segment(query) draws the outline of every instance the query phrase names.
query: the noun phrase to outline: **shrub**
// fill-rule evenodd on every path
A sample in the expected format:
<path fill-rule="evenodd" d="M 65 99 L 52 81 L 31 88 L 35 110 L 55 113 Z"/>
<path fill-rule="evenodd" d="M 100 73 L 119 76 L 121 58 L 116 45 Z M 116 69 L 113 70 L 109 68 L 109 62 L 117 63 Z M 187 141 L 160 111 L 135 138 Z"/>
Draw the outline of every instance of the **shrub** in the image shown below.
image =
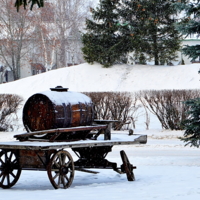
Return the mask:
<path fill-rule="evenodd" d="M 136 105 L 137 98 L 131 93 L 129 92 L 84 92 L 84 94 L 85 94 L 91 98 L 94 104 L 94 108 L 95 116 L 96 119 L 107 120 L 118 120 L 119 122 L 114 123 L 113 127 L 115 130 L 119 130 L 126 125 L 130 125 L 135 128 L 135 124 L 136 118 L 135 114 L 139 106 Z"/>
<path fill-rule="evenodd" d="M 164 90 L 158 91 L 154 90 L 150 90 L 148 91 L 141 91 L 138 96 L 144 107 L 145 107 L 151 112 L 156 115 L 162 126 L 162 128 L 174 130 L 182 130 L 184 129 L 183 122 L 187 119 L 188 115 L 188 106 L 182 102 L 191 99 L 196 98 L 199 96 L 200 92 L 199 90 Z"/>
<path fill-rule="evenodd" d="M 22 98 L 17 95 L 9 94 L 0 94 L 0 131 L 5 131 L 12 130 L 13 128 L 13 122 L 17 117 L 16 113 L 22 101 Z"/>

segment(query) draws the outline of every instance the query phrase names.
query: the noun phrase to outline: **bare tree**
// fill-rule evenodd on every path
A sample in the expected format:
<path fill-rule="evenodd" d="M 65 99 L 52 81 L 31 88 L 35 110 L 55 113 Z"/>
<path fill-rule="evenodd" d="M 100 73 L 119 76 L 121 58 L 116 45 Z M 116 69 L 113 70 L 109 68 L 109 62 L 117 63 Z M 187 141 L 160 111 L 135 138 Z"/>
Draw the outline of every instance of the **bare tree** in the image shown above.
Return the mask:
<path fill-rule="evenodd" d="M 6 73 L 6 67 L 4 66 L 0 66 L 0 84 L 4 82 L 5 75 Z"/>
<path fill-rule="evenodd" d="M 0 43 L 0 59 L 3 64 L 10 68 L 11 71 L 13 72 L 14 80 L 16 80 L 20 78 L 20 70 L 22 66 L 22 60 L 28 60 L 28 49 L 30 38 L 32 38 L 33 37 L 32 32 L 33 28 L 31 20 L 33 18 L 30 14 L 30 10 L 23 10 L 21 9 L 18 13 L 16 10 L 13 6 L 14 0 L 1 0 L 0 3 L 0 36 L 1 34 Z"/>
<path fill-rule="evenodd" d="M 79 31 L 83 30 L 85 23 L 85 19 L 89 12 L 89 8 L 92 4 L 91 1 L 85 0 L 58 0 L 60 1 L 53 0 L 47 0 L 44 7 L 33 11 L 36 19 L 37 27 L 34 34 L 37 38 L 38 50 L 39 55 L 35 56 L 36 52 L 32 55 L 34 62 L 42 61 L 46 70 L 50 70 L 54 67 L 58 68 L 67 66 L 67 63 L 75 64 L 76 62 L 80 63 L 83 62 L 82 54 L 81 49 L 81 40 Z M 39 13 L 38 15 L 35 13 Z"/>
<path fill-rule="evenodd" d="M 78 31 L 82 30 L 85 24 L 85 20 L 89 12 L 89 8 L 92 4 L 91 1 L 85 0 L 79 1 L 81 0 L 60 0 L 55 2 L 55 16 L 54 20 L 56 28 L 56 32 L 57 38 L 60 42 L 59 48 L 58 50 L 58 54 L 60 58 L 60 66 L 62 67 L 66 66 L 66 63 L 69 62 L 69 59 L 73 62 L 75 54 L 79 53 L 77 51 L 81 49 L 80 46 L 75 46 L 80 44 L 78 36 Z M 70 34 L 71 32 L 71 38 L 70 36 L 69 38 Z M 67 58 L 67 54 L 68 52 L 68 56 Z"/>
<path fill-rule="evenodd" d="M 2 64 L 10 68 L 13 73 L 14 80 L 20 79 L 20 71 L 22 67 L 28 63 L 40 63 L 44 65 L 47 70 L 51 70 L 56 65 L 59 67 L 65 67 L 69 62 L 73 64 L 77 61 L 77 55 L 82 55 L 81 50 L 81 44 L 79 31 L 83 29 L 86 17 L 87 17 L 89 8 L 92 4 L 91 1 L 85 0 L 79 1 L 81 0 L 49 0 L 45 1 L 45 7 L 37 9 L 32 12 L 28 9 L 21 9 L 17 12 L 16 8 L 13 5 L 16 0 L 2 0 L 0 3 L 0 60 Z M 81 62 L 81 56 L 79 56 L 78 61 Z"/>
<path fill-rule="evenodd" d="M 36 41 L 34 42 L 35 46 L 35 50 L 32 55 L 32 62 L 36 63 L 40 63 L 42 62 L 46 70 L 46 71 L 51 70 L 54 65 L 56 62 L 56 52 L 60 43 L 57 37 L 56 32 L 56 27 L 54 21 L 55 12 L 53 7 L 53 3 L 49 2 L 46 2 L 44 7 L 36 11 L 38 13 L 35 17 L 35 29 L 34 33 Z"/>

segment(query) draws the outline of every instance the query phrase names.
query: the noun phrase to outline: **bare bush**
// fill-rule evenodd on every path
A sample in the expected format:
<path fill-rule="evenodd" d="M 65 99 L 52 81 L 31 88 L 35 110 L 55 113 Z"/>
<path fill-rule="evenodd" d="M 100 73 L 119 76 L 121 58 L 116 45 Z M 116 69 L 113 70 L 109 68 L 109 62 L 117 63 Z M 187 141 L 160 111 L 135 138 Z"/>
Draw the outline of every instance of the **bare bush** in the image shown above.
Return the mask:
<path fill-rule="evenodd" d="M 156 115 L 162 126 L 162 128 L 174 130 L 182 130 L 183 128 L 183 124 L 182 124 L 188 116 L 188 107 L 183 102 L 187 100 L 192 99 L 199 97 L 200 91 L 198 90 L 163 90 L 159 91 L 153 90 L 149 90 L 151 91 L 141 91 L 138 96 L 144 107 L 148 109 L 151 112 Z"/>
<path fill-rule="evenodd" d="M 109 100 L 110 100 L 109 109 L 111 113 L 112 118 L 119 121 L 120 122 L 115 123 L 114 125 L 114 129 L 116 130 L 120 130 L 124 125 L 128 124 L 132 124 L 132 125 L 135 129 L 135 121 L 134 114 L 138 108 L 138 107 L 136 104 L 137 99 L 131 93 L 127 92 L 116 92 L 111 94 Z"/>
<path fill-rule="evenodd" d="M 0 94 L 0 131 L 6 131 L 11 130 L 13 129 L 13 125 L 12 121 L 15 114 L 15 118 L 17 117 L 16 113 L 22 101 L 22 98 L 17 95 L 9 94 Z"/>
<path fill-rule="evenodd" d="M 137 99 L 132 93 L 126 92 L 85 92 L 85 94 L 91 98 L 94 104 L 95 117 L 96 119 L 107 120 L 118 120 L 119 122 L 114 123 L 113 128 L 116 130 L 120 130 L 122 127 L 127 128 L 131 125 L 134 129 L 135 127 L 136 115 L 135 115 L 137 110 L 139 107 L 136 103 Z"/>

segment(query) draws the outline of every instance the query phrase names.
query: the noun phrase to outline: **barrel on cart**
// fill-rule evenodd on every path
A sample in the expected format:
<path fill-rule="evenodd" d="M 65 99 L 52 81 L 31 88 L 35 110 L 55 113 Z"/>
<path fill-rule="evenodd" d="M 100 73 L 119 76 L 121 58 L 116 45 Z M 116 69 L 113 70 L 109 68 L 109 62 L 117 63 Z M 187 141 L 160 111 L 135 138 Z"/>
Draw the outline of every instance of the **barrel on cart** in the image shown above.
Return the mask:
<path fill-rule="evenodd" d="M 51 90 L 40 93 L 35 94 L 28 99 L 25 104 L 23 110 L 23 122 L 24 126 L 28 132 L 32 132 L 46 130 L 61 128 L 77 127 L 82 126 L 88 126 L 93 124 L 94 119 L 94 115 L 93 104 L 90 98 L 84 94 L 70 91 L 68 91 L 68 88 L 63 88 L 62 86 L 58 86 L 55 88 L 51 88 Z M 56 139 L 66 140 L 70 141 L 71 140 L 76 140 L 85 139 L 89 132 L 90 131 L 86 130 L 81 132 L 78 131 L 74 132 L 68 132 L 68 134 L 62 134 Z"/>
<path fill-rule="evenodd" d="M 112 151 L 112 146 L 117 145 L 146 144 L 147 140 L 147 135 L 137 135 L 129 136 L 114 134 L 111 138 L 111 125 L 114 120 L 94 120 L 94 114 L 93 103 L 89 97 L 81 93 L 72 92 L 65 88 L 59 86 L 48 91 L 35 94 L 26 101 L 23 111 L 23 122 L 27 132 L 13 136 L 21 142 L 0 142 L 0 187 L 5 188 L 10 188 L 16 184 L 20 176 L 22 170 L 36 170 L 47 171 L 48 176 L 51 183 L 55 189 L 62 188 L 66 189 L 72 184 L 75 172 L 74 170 L 91 173 L 99 173 L 90 169 L 94 168 L 103 169 L 112 169 L 120 174 L 126 173 L 128 181 L 136 180 L 132 170 L 136 168 L 129 161 L 123 149 L 120 153 L 122 160 L 122 165 L 118 167 L 117 163 L 111 162 L 106 159 L 107 154 Z M 71 148 L 78 158 L 75 162 L 70 154 L 66 149 Z"/>

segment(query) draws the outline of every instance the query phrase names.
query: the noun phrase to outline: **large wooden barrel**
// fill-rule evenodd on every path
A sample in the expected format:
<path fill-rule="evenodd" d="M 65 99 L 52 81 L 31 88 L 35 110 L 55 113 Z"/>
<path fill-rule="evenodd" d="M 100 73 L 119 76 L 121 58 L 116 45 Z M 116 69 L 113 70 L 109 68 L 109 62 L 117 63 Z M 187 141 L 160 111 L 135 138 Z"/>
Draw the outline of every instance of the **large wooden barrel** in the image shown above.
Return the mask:
<path fill-rule="evenodd" d="M 81 93 L 73 92 L 67 90 L 69 89 L 59 86 L 55 88 L 51 88 L 51 90 L 35 94 L 28 99 L 25 104 L 23 110 L 23 122 L 24 126 L 28 132 L 53 129 L 58 128 L 63 128 L 80 126 L 91 125 L 93 122 L 94 118 L 93 105 L 91 99 L 87 96 Z"/>

